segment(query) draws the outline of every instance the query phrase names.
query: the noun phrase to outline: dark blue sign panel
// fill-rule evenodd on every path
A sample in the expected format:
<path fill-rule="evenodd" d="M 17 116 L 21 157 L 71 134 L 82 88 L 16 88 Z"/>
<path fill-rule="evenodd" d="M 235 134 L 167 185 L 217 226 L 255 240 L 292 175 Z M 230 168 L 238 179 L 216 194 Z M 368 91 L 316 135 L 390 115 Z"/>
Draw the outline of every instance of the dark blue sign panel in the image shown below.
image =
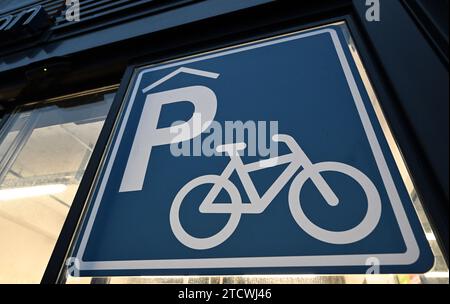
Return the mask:
<path fill-rule="evenodd" d="M 433 257 L 412 203 L 346 39 L 345 26 L 334 25 L 300 32 L 138 69 L 132 82 L 90 201 L 89 208 L 72 258 L 73 274 L 83 276 L 201 274 L 277 274 L 409 273 L 424 273 L 433 265 Z"/>

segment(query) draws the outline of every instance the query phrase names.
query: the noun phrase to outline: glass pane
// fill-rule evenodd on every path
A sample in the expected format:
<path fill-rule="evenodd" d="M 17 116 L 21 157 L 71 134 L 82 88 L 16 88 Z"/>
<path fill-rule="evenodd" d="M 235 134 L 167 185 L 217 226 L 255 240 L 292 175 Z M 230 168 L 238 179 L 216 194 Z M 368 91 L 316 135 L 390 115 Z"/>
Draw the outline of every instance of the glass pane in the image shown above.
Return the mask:
<path fill-rule="evenodd" d="M 359 284 L 409 284 L 432 283 L 449 283 L 449 275 L 448 268 L 444 260 L 443 256 L 427 218 L 423 210 L 422 205 L 414 189 L 414 185 L 399 148 L 391 132 L 388 124 L 384 116 L 377 97 L 372 87 L 356 48 L 353 42 L 345 24 L 340 23 L 346 33 L 348 46 L 354 58 L 363 81 L 374 107 L 385 136 L 391 149 L 398 167 L 425 232 L 435 257 L 435 265 L 433 269 L 427 273 L 423 274 L 407 274 L 365 275 L 252 275 L 230 276 L 172 276 L 146 277 L 142 276 L 130 277 L 110 277 L 102 278 L 76 277 L 60 278 L 68 284 L 87 283 L 133 284 L 148 283 L 155 283 L 159 284 L 174 283 L 212 283 L 217 284 L 240 283 L 294 283 Z"/>
<path fill-rule="evenodd" d="M 38 283 L 41 279 L 91 154 L 114 96 L 113 92 L 104 95 L 85 97 L 81 100 L 67 100 L 42 107 L 22 108 L 13 113 L 4 126 L 0 138 L 0 283 Z"/>

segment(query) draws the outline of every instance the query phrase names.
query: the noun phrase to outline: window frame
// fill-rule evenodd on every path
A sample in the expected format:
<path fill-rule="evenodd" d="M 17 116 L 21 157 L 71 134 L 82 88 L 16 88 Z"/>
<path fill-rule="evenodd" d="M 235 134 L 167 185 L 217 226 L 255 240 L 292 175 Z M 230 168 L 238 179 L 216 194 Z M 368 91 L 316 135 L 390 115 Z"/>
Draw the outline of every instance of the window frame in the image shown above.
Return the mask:
<path fill-rule="evenodd" d="M 315 14 L 311 10 L 309 18 L 304 12 L 282 21 L 277 17 L 267 21 L 267 25 L 242 31 L 237 34 L 225 31 L 224 36 L 213 37 L 209 44 L 195 43 L 184 45 L 178 45 L 174 48 L 167 47 L 167 52 L 161 51 L 142 57 L 132 59 L 124 74 L 109 113 L 99 137 L 56 245 L 41 282 L 46 284 L 63 282 L 62 273 L 66 259 L 88 201 L 88 197 L 93 185 L 122 107 L 131 81 L 135 71 L 140 66 L 153 64 L 178 58 L 291 32 L 298 31 L 326 24 L 344 21 L 347 25 L 377 96 L 391 130 L 400 148 L 421 202 L 429 219 L 448 266 L 448 200 L 442 190 L 441 182 L 436 177 L 436 173 L 428 161 L 422 145 L 420 136 L 413 130 L 404 109 L 410 109 L 408 96 L 400 94 L 404 85 L 401 81 L 395 78 L 390 68 L 386 67 L 386 56 L 402 56 L 395 53 L 395 46 L 384 50 L 384 54 L 377 53 L 374 46 L 382 42 L 379 33 L 380 29 L 375 28 L 364 20 L 366 6 L 363 2 L 354 1 L 343 9 L 338 9 L 334 11 Z M 392 5 L 389 18 L 396 17 L 403 19 L 407 13 L 400 1 Z M 425 96 L 431 92 L 421 92 L 420 82 L 423 76 L 417 75 L 411 80 L 416 84 L 413 91 L 421 96 Z M 418 38 L 417 43 L 424 44 L 426 40 L 416 36 L 421 32 L 415 27 L 408 30 L 408 34 Z M 388 41 L 401 41 L 395 32 L 386 31 Z M 407 61 L 399 62 L 394 68 L 401 69 L 405 65 L 418 63 Z M 414 53 L 407 59 L 420 59 L 420 52 Z M 220 19 L 219 23 L 226 24 L 232 17 Z M 434 67 L 432 65 L 427 68 L 432 71 Z M 434 123 L 428 120 L 429 127 Z M 441 102 L 446 102 L 443 95 Z M 441 112 L 436 115 L 446 115 Z"/>
<path fill-rule="evenodd" d="M 67 101 L 72 101 L 76 100 L 75 107 L 86 105 L 84 98 L 96 98 L 100 96 L 104 97 L 109 94 L 114 94 L 118 88 L 118 85 L 110 85 L 91 90 L 82 91 L 75 94 L 70 94 L 56 97 L 39 101 L 31 101 L 22 103 L 5 112 L 0 118 L 0 139 L 4 140 L 3 135 L 7 135 L 11 130 L 10 128 L 16 123 L 22 113 L 29 112 L 31 117 L 37 118 L 35 122 L 39 121 L 42 108 L 44 112 L 50 107 L 63 105 Z M 19 145 L 23 144 L 23 147 L 27 146 L 29 142 L 29 138 L 33 135 L 34 131 L 42 127 L 50 127 L 60 125 L 60 123 L 45 125 L 36 128 L 36 125 L 32 118 L 25 121 L 25 128 L 18 129 L 20 134 L 23 130 L 25 135 L 19 141 Z M 87 104 L 90 105 L 97 102 L 97 101 L 88 100 Z M 21 155 L 22 146 L 21 146 L 19 153 L 13 152 L 13 155 Z M 62 225 L 61 231 L 57 231 L 58 240 L 63 229 Z M 106 108 L 105 121 L 109 112 L 109 108 Z M 13 166 L 17 158 L 13 157 L 11 163 Z M 51 259 L 52 255 L 48 255 L 48 259 Z M 0 171 L 4 171 L 7 166 Z M 10 160 L 6 161 L 9 165 Z M 3 178 L 3 172 L 0 172 L 2 176 Z M 22 135 L 18 134 L 16 137 Z M 9 168 L 6 172 L 9 172 Z M 69 210 L 70 213 L 71 208 Z"/>

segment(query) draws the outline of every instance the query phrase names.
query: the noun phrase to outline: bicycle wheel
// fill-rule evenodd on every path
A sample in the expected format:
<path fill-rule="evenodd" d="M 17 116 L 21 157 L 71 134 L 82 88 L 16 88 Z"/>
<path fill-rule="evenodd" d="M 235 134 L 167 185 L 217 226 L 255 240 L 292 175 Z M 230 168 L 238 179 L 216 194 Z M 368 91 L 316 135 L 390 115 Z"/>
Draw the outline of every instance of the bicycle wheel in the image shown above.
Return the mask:
<path fill-rule="evenodd" d="M 313 223 L 304 212 L 301 205 L 300 196 L 300 191 L 304 184 L 310 178 L 308 170 L 301 171 L 293 181 L 289 191 L 289 205 L 291 213 L 298 225 L 307 233 L 313 237 L 324 242 L 334 244 L 348 244 L 356 242 L 365 238 L 374 230 L 378 223 L 381 216 L 381 202 L 379 194 L 375 186 L 372 182 L 364 173 L 353 167 L 342 163 L 334 162 L 321 162 L 313 165 L 311 169 L 319 173 L 324 172 L 338 172 L 347 175 L 356 181 L 363 189 L 366 195 L 368 206 L 367 211 L 362 221 L 356 227 L 343 231 L 332 231 L 324 229 Z"/>
<path fill-rule="evenodd" d="M 206 175 L 194 179 L 185 185 L 177 194 L 172 204 L 170 211 L 170 224 L 173 232 L 177 239 L 186 246 L 193 249 L 202 250 L 209 249 L 218 246 L 230 237 L 237 227 L 239 223 L 241 215 L 240 211 L 234 211 L 230 212 L 230 217 L 224 227 L 219 232 L 212 236 L 203 238 L 198 238 L 191 235 L 182 227 L 179 213 L 182 202 L 188 193 L 199 186 L 207 184 L 221 184 L 224 190 L 226 190 L 231 199 L 231 204 L 237 205 L 242 203 L 239 191 L 233 183 L 217 175 Z M 234 210 L 238 210 L 240 208 L 234 208 Z"/>

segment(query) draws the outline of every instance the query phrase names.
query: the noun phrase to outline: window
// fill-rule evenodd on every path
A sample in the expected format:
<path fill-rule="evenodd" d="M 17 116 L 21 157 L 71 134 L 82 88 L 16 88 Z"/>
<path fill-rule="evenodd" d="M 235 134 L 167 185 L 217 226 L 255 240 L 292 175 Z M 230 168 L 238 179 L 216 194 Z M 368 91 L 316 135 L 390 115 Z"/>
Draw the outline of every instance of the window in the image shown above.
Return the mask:
<path fill-rule="evenodd" d="M 41 106 L 26 106 L 18 108 L 5 122 L 0 133 L 0 283 L 38 283 L 41 279 L 74 197 L 114 96 L 113 92 L 104 93 L 73 98 L 68 98 Z"/>
<path fill-rule="evenodd" d="M 228 276 L 164 276 L 159 277 L 145 276 L 126 277 L 122 276 L 116 276 L 104 278 L 74 277 L 60 278 L 62 282 L 71 283 L 159 283 L 276 283 L 348 283 L 350 284 L 369 283 L 404 284 L 425 283 L 448 283 L 448 269 L 445 262 L 434 235 L 414 188 L 412 181 L 396 142 L 385 119 L 377 97 L 374 92 L 361 60 L 356 50 L 356 47 L 347 31 L 347 42 L 368 93 L 383 131 L 398 167 L 415 208 L 426 234 L 426 236 L 435 256 L 435 263 L 434 267 L 430 272 L 423 274 L 414 274 L 360 275 L 336 275 L 332 276 L 322 275 L 250 275 Z M 88 200 L 87 204 L 92 204 L 92 200 Z"/>

